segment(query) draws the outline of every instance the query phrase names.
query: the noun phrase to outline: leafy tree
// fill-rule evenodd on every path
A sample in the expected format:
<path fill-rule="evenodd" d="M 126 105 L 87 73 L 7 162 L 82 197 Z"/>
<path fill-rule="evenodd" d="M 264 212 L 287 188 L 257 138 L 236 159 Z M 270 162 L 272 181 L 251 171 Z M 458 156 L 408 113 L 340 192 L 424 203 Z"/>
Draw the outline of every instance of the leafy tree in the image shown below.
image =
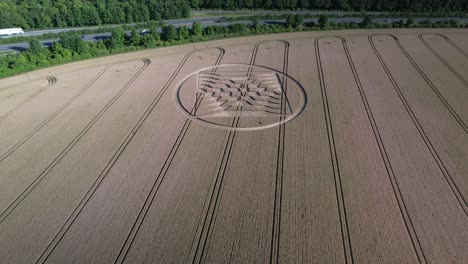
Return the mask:
<path fill-rule="evenodd" d="M 191 10 L 189 4 L 188 5 L 187 1 L 179 1 L 178 8 L 180 11 L 180 17 L 190 17 L 191 15 Z"/>
<path fill-rule="evenodd" d="M 63 60 L 70 60 L 72 57 L 72 51 L 63 47 L 60 43 L 61 42 L 54 42 L 50 48 L 51 53 L 51 57 L 52 59 Z"/>
<path fill-rule="evenodd" d="M 111 36 L 108 40 L 108 47 L 110 47 L 112 49 L 116 49 L 124 47 L 125 43 L 125 31 L 121 28 L 114 28 L 113 30 L 112 28 Z"/>
<path fill-rule="evenodd" d="M 252 20 L 252 25 L 254 29 L 258 31 L 260 27 L 260 21 L 261 21 L 259 17 L 257 16 L 255 16 Z"/>
<path fill-rule="evenodd" d="M 244 24 L 233 24 L 228 26 L 230 32 L 233 33 L 243 35 L 249 34 L 250 32 L 249 28 Z"/>
<path fill-rule="evenodd" d="M 189 31 L 187 27 L 185 26 L 180 27 L 177 31 L 178 31 L 178 40 L 184 40 L 188 38 L 189 36 Z"/>
<path fill-rule="evenodd" d="M 332 8 L 336 10 L 345 10 L 349 9 L 349 4 L 348 6 L 347 0 L 332 0 Z"/>
<path fill-rule="evenodd" d="M 128 44 L 131 46 L 139 46 L 141 41 L 141 37 L 138 31 L 134 28 L 131 31 L 131 35 L 129 39 Z"/>
<path fill-rule="evenodd" d="M 30 53 L 32 55 L 38 55 L 45 52 L 46 49 L 45 48 L 37 39 L 33 39 L 29 41 L 29 46 L 28 53 Z"/>
<path fill-rule="evenodd" d="M 295 16 L 294 14 L 294 23 L 296 28 L 302 28 L 304 24 L 304 16 L 300 14 L 296 14 Z"/>
<path fill-rule="evenodd" d="M 190 7 L 197 9 L 198 9 L 203 2 L 203 0 L 190 0 L 189 3 L 190 3 Z"/>
<path fill-rule="evenodd" d="M 408 18 L 405 24 L 405 27 L 409 28 L 410 27 L 415 23 L 414 19 L 410 17 L 411 18 Z"/>
<path fill-rule="evenodd" d="M 287 15 L 286 20 L 286 27 L 288 28 L 292 28 L 294 23 L 294 19 L 292 14 L 288 14 L 290 15 Z"/>
<path fill-rule="evenodd" d="M 152 26 L 150 29 L 150 34 L 152 35 L 156 42 L 159 42 L 161 39 L 161 37 L 158 31 L 156 26 Z"/>
<path fill-rule="evenodd" d="M 360 25 L 362 29 L 363 28 L 369 28 L 369 26 L 373 24 L 372 18 L 368 15 L 365 15 Z"/>
<path fill-rule="evenodd" d="M 204 30 L 204 35 L 207 36 L 211 36 L 216 35 L 216 31 L 214 27 L 215 26 L 207 26 Z"/>
<path fill-rule="evenodd" d="M 143 36 L 141 40 L 141 44 L 145 47 L 149 48 L 153 48 L 156 47 L 157 42 L 151 34 L 147 34 Z"/>
<path fill-rule="evenodd" d="M 402 20 L 401 19 L 398 23 L 398 27 L 401 28 L 403 28 L 405 25 L 404 21 Z"/>
<path fill-rule="evenodd" d="M 126 16 L 124 11 L 121 7 L 119 3 L 113 1 L 108 4 L 108 5 L 105 10 L 103 19 L 106 24 L 118 24 L 126 22 Z"/>
<path fill-rule="evenodd" d="M 80 8 L 82 21 L 81 25 L 98 25 L 102 22 L 98 12 L 97 13 L 97 9 L 94 6 L 90 5 L 86 5 Z"/>
<path fill-rule="evenodd" d="M 45 66 L 49 64 L 50 53 L 38 40 L 34 39 L 29 41 L 30 48 L 25 52 L 25 54 L 28 60 L 32 65 L 39 66 Z"/>
<path fill-rule="evenodd" d="M 272 7 L 272 0 L 262 0 L 261 6 L 260 7 L 267 9 L 273 8 Z"/>
<path fill-rule="evenodd" d="M 67 33 L 63 34 L 60 41 L 59 42 L 62 47 L 78 54 L 84 54 L 88 52 L 89 51 L 87 43 L 76 33 L 72 32 L 73 33 Z"/>
<path fill-rule="evenodd" d="M 202 35 L 203 31 L 203 27 L 201 23 L 196 21 L 195 22 L 194 21 L 192 25 L 192 29 L 191 33 L 192 32 L 194 36 L 198 37 Z"/>
<path fill-rule="evenodd" d="M 167 41 L 171 41 L 175 40 L 178 36 L 178 34 L 176 28 L 172 25 L 167 25 L 162 28 L 163 34 L 163 39 L 165 39 Z"/>
<path fill-rule="evenodd" d="M 319 27 L 323 29 L 324 28 L 328 27 L 329 25 L 329 21 L 328 16 L 324 15 L 320 15 L 318 21 Z"/>

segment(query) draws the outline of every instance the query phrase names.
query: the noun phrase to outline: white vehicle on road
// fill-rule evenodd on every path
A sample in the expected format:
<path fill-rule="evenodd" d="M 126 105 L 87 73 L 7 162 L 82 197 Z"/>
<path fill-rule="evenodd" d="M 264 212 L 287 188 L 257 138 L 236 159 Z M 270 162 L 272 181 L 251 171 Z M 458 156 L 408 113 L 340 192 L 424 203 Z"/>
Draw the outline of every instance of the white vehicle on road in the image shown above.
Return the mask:
<path fill-rule="evenodd" d="M 22 28 L 9 28 L 7 29 L 0 29 L 0 36 L 8 36 L 24 34 L 24 32 Z"/>

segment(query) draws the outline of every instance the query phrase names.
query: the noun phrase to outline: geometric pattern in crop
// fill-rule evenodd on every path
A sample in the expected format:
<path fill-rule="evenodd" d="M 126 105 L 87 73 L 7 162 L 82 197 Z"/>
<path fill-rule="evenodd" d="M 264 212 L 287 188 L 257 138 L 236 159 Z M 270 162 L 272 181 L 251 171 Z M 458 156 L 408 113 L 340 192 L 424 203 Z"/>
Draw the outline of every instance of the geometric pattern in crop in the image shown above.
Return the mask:
<path fill-rule="evenodd" d="M 197 89 L 196 96 L 198 98 L 199 106 L 195 108 L 196 110 L 195 114 L 200 117 L 255 117 L 278 116 L 287 116 L 292 114 L 286 98 L 286 94 L 283 88 L 281 77 L 277 74 L 272 72 L 254 72 L 246 73 L 245 71 L 241 72 L 224 71 L 224 72 L 203 71 L 198 73 Z"/>

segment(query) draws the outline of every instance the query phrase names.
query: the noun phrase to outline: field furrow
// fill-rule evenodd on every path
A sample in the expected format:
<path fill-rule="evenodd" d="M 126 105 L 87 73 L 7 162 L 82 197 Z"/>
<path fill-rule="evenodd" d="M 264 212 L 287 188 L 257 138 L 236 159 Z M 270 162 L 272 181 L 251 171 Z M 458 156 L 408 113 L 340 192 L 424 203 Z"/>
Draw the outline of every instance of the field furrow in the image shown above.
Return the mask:
<path fill-rule="evenodd" d="M 335 185 L 328 141 L 327 128 L 320 86 L 313 41 L 295 40 L 291 42 L 288 71 L 291 76 L 300 82 L 308 95 L 308 103 L 302 115 L 290 123 L 286 123 L 285 137 L 283 177 L 279 242 L 279 248 L 276 263 L 337 263 L 344 262 L 343 247 L 339 214 L 337 205 Z"/>
<path fill-rule="evenodd" d="M 29 100 L 50 86 L 49 81 L 45 78 L 42 78 L 28 81 L 18 84 L 13 84 L 0 89 L 0 123 L 12 112 L 19 106 L 24 102 Z"/>
<path fill-rule="evenodd" d="M 389 180 L 388 171 L 375 137 L 376 132 L 371 122 L 371 114 L 362 99 L 359 88 L 359 80 L 353 71 L 352 64 L 348 59 L 344 44 L 340 38 L 323 38 L 318 41 L 324 79 L 324 89 L 326 93 L 327 108 L 330 116 L 331 141 L 335 154 L 336 172 L 336 181 L 341 184 L 337 186 L 338 192 L 342 191 L 344 212 L 341 221 L 346 223 L 350 248 L 350 254 L 353 261 L 359 263 L 364 261 L 393 263 L 416 261 L 410 238 L 405 230 L 405 226 Z M 336 76 L 335 72 L 340 72 L 340 78 Z M 379 237 L 387 237 L 380 241 Z"/>
<path fill-rule="evenodd" d="M 0 137 L 0 153 L 3 153 L 2 157 L 11 152 L 15 145 L 16 145 L 36 131 L 52 118 L 58 114 L 63 108 L 64 104 L 68 104 L 70 100 L 76 99 L 76 95 L 82 92 L 81 88 L 87 84 L 96 74 L 96 72 L 100 72 L 103 68 L 93 68 L 62 75 L 63 80 L 54 85 L 54 89 L 48 89 L 39 94 L 16 110 L 2 120 L 0 120 L 0 131 L 5 134 Z"/>
<path fill-rule="evenodd" d="M 468 194 L 468 181 L 466 181 L 466 175 L 468 175 L 468 164 L 466 160 L 468 156 L 468 135 L 459 124 L 455 118 L 445 106 L 436 94 L 399 48 L 393 37 L 389 36 L 374 36 L 370 40 L 375 46 L 376 50 L 380 55 L 390 74 L 400 89 L 403 97 L 414 115 L 413 119 L 428 147 L 432 153 L 447 183 L 451 188 L 455 196 L 459 201 L 462 210 L 467 212 L 466 205 L 466 198 Z"/>
<path fill-rule="evenodd" d="M 124 68 L 120 71 L 122 77 L 113 79 L 114 83 L 115 94 L 110 90 L 106 91 L 110 101 L 102 101 L 106 104 L 93 119 L 48 166 L 39 174 L 33 174 L 23 178 L 18 178 L 16 174 L 8 175 L 15 188 L 9 188 L 1 194 L 6 196 L 1 202 L 10 205 L 2 216 L 0 235 L 5 240 L 2 240 L 2 261 L 11 262 L 25 262 L 25 259 L 35 259 L 41 254 L 47 243 L 59 229 L 61 224 L 71 212 L 73 207 L 87 191 L 86 186 L 90 186 L 99 173 L 100 168 L 104 167 L 113 153 L 116 144 L 126 131 L 127 122 L 135 121 L 129 106 L 124 104 L 130 98 L 129 93 L 124 93 L 137 75 L 147 66 L 140 62 L 131 62 Z M 110 113 L 96 126 L 92 126 L 110 109 Z M 9 247 L 17 249 L 17 251 L 11 251 Z M 104 93 L 100 99 L 107 98 Z M 3 245 L 7 240 L 9 245 Z M 139 86 L 140 90 L 146 86 Z M 18 232 L 25 234 L 18 236 Z M 62 134 L 67 130 L 61 130 Z M 7 188 L 6 184 L 1 188 Z M 124 98 L 119 96 L 125 94 Z M 21 228 L 17 229 L 20 223 Z"/>
<path fill-rule="evenodd" d="M 167 170 L 162 177 L 156 195 L 127 254 L 124 263 L 147 262 L 192 262 L 201 233 L 202 226 L 208 212 L 208 202 L 216 185 L 216 176 L 223 154 L 226 148 L 225 144 L 229 135 L 228 131 L 217 129 L 189 121 L 189 127 Z M 228 48 L 219 63 L 247 63 L 252 52 L 252 46 L 241 46 L 243 47 Z M 228 118 L 223 124 L 227 125 L 232 124 L 232 118 Z M 178 193 L 177 197 L 173 197 L 172 193 Z M 153 225 L 156 221 L 159 225 Z M 153 241 L 149 245 L 148 241 Z"/>
<path fill-rule="evenodd" d="M 435 92 L 446 107 L 450 109 L 451 113 L 465 127 L 468 123 L 468 109 L 466 106 L 466 102 L 468 99 L 468 84 L 465 84 L 463 79 L 457 78 L 457 73 L 452 71 L 450 65 L 446 65 L 446 62 L 438 58 L 438 55 L 433 53 L 430 48 L 420 42 L 418 37 L 409 35 L 410 36 L 400 36 L 399 39 L 401 44 L 428 78 L 435 88 Z M 452 85 L 447 85 L 448 82 Z"/>
<path fill-rule="evenodd" d="M 114 98 L 123 87 L 121 84 L 103 88 L 99 86 L 111 80 L 118 82 L 126 82 L 144 64 L 140 61 L 136 61 L 114 66 L 74 101 L 55 116 L 50 116 L 43 125 L 38 126 L 10 148 L 0 157 L 0 191 L 1 195 L 0 204 L 0 222 L 13 210 L 17 203 L 26 196 L 29 191 L 59 160 L 80 138 L 94 122 L 97 115 L 105 111 L 104 107 Z M 111 76 L 116 72 L 121 72 L 120 77 Z"/>
<path fill-rule="evenodd" d="M 427 44 L 432 51 L 439 56 L 441 60 L 445 62 L 461 81 L 463 81 L 465 85 L 468 85 L 468 57 L 465 57 L 465 59 L 460 59 L 460 56 L 463 56 L 460 51 L 461 48 L 457 49 L 450 41 L 446 36 L 435 34 L 420 34 L 421 41 Z"/>
<path fill-rule="evenodd" d="M 113 166 L 103 173 L 100 183 L 93 188 L 94 195 L 88 197 L 77 207 L 78 211 L 69 219 L 61 231 L 41 257 L 41 261 L 53 263 L 70 260 L 82 263 L 97 262 L 113 262 L 119 255 L 121 248 L 125 245 L 128 237 L 143 205 L 157 179 L 158 173 L 165 165 L 165 159 L 171 152 L 174 147 L 179 132 L 184 125 L 184 118 L 177 111 L 172 100 L 173 96 L 170 88 L 185 74 L 194 70 L 197 66 L 205 67 L 214 63 L 221 53 L 216 49 L 197 51 L 185 58 L 179 67 L 175 64 L 180 62 L 183 56 L 178 56 L 179 60 L 172 58 L 171 66 L 162 64 L 159 68 L 167 78 L 161 78 L 154 85 L 163 89 L 148 112 L 143 117 L 142 121 L 133 133 L 134 137 L 127 142 Z M 70 248 L 85 250 L 90 254 L 70 254 Z"/>
<path fill-rule="evenodd" d="M 226 162 L 226 167 L 222 172 L 223 182 L 220 188 L 220 193 L 215 205 L 211 223 L 207 228 L 206 241 L 201 241 L 200 258 L 202 263 L 244 263 L 251 262 L 255 259 L 261 262 L 268 262 L 271 256 L 272 237 L 274 210 L 276 177 L 282 175 L 277 175 L 279 134 L 278 128 L 247 132 L 236 132 L 230 154 Z M 272 68 L 281 72 L 287 72 L 289 43 L 278 41 L 272 41 L 259 44 L 253 64 Z M 247 127 L 254 123 L 261 122 L 262 119 L 252 118 L 239 120 L 239 127 Z"/>
<path fill-rule="evenodd" d="M 468 107 L 468 29 L 425 29 L 413 28 L 307 32 L 293 32 L 234 38 L 148 49 L 46 68 L 0 80 L 0 263 L 111 263 L 116 264 L 129 263 L 268 263 L 272 264 L 347 263 L 466 263 L 468 242 Z"/>
<path fill-rule="evenodd" d="M 420 261 L 431 263 L 437 263 L 446 260 L 456 262 L 457 258 L 463 254 L 462 244 L 467 242 L 459 230 L 467 230 L 466 218 L 437 164 L 434 157 L 420 133 L 412 117 L 411 110 L 403 100 L 399 91 L 399 87 L 394 85 L 376 56 L 365 56 L 366 54 L 373 53 L 371 45 L 364 38 L 350 38 L 348 46 L 362 84 L 363 93 L 366 97 L 373 114 L 383 148 L 388 159 L 395 195 L 399 196 L 401 211 L 406 223 L 408 231 L 411 236 Z"/>
<path fill-rule="evenodd" d="M 453 34 L 447 33 L 449 34 L 442 34 L 442 36 L 444 36 L 448 39 L 446 39 L 452 46 L 454 48 L 459 52 L 459 55 L 464 56 L 468 59 L 468 38 L 467 34 Z"/>

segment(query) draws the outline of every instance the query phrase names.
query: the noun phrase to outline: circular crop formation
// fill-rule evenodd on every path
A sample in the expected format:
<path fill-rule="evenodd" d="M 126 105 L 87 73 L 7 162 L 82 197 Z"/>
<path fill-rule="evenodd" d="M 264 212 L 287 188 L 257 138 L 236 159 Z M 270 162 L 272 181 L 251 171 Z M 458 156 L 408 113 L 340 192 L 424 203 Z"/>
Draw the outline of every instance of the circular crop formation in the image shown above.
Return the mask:
<path fill-rule="evenodd" d="M 190 74 L 186 77 L 176 86 L 174 99 L 177 106 L 185 116 L 192 120 L 211 127 L 229 130 L 244 131 L 260 130 L 277 126 L 290 121 L 297 117 L 303 110 L 306 104 L 306 95 L 301 85 L 295 80 L 289 76 L 276 70 L 261 66 L 245 64 L 222 64 L 201 69 Z"/>

